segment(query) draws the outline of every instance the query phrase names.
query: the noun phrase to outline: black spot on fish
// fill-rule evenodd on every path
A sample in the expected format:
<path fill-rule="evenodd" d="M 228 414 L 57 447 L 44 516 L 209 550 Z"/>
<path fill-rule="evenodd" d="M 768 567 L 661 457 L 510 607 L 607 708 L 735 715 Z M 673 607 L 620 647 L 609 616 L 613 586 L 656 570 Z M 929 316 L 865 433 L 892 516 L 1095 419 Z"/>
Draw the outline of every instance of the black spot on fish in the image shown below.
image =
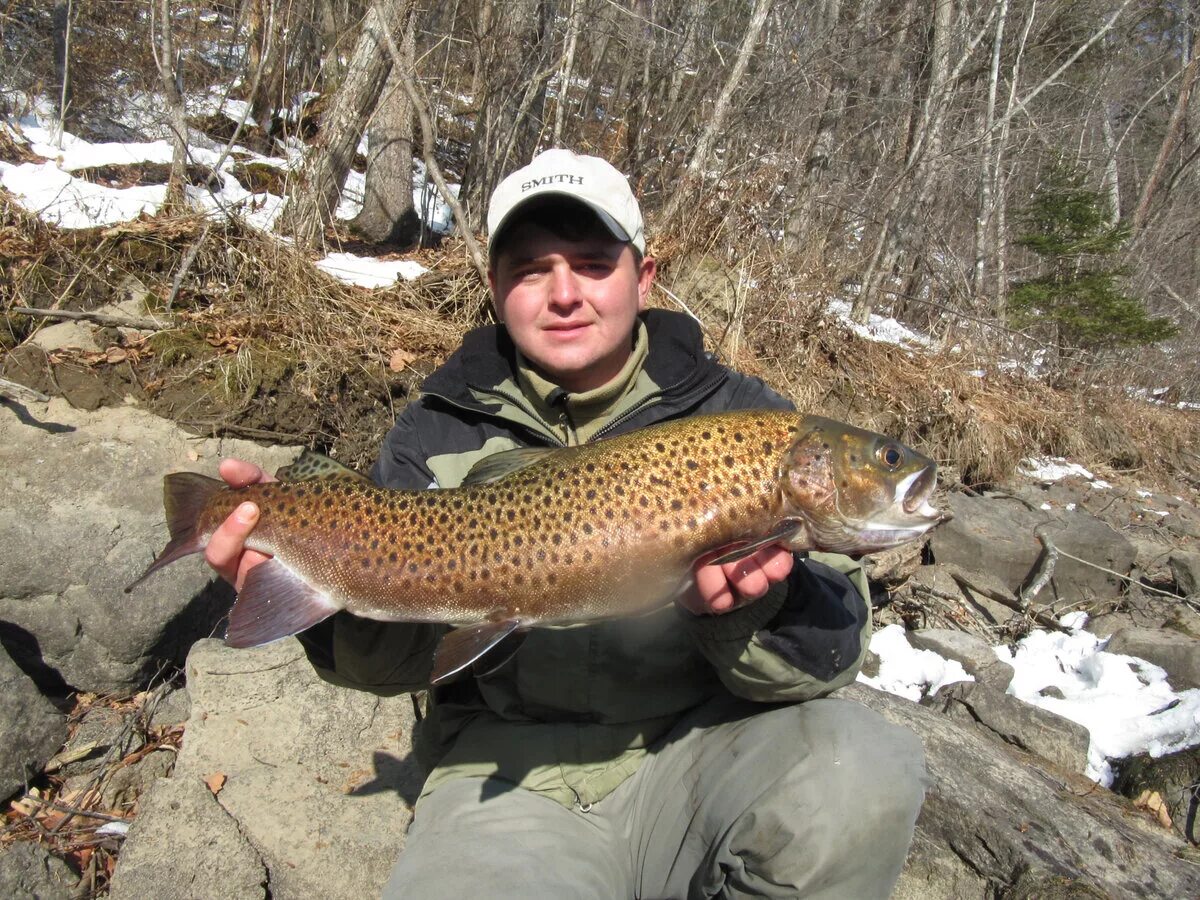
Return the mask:
<path fill-rule="evenodd" d="M 439 515 L 438 520 L 439 524 L 448 524 L 450 517 L 448 512 L 443 512 Z"/>
<path fill-rule="evenodd" d="M 639 498 L 638 502 L 641 507 L 645 508 L 649 506 L 649 498 L 643 494 Z"/>
<path fill-rule="evenodd" d="M 306 518 L 301 518 L 300 523 L 299 522 L 301 528 L 307 528 L 309 524 L 309 520 Z"/>
<path fill-rule="evenodd" d="M 435 547 L 434 552 L 435 557 L 439 559 L 443 558 L 445 554 L 444 548 L 440 545 Z"/>
<path fill-rule="evenodd" d="M 625 496 L 625 492 L 624 488 L 620 485 L 616 485 L 614 489 L 617 496 L 621 497 Z"/>
<path fill-rule="evenodd" d="M 562 543 L 562 534 L 555 532 L 551 537 L 551 541 L 556 547 Z"/>
<path fill-rule="evenodd" d="M 730 488 L 730 492 L 732 497 L 738 498 L 742 496 L 742 490 L 735 485 Z"/>
<path fill-rule="evenodd" d="M 524 576 L 519 573 L 514 576 L 514 583 L 518 586 L 523 586 L 525 581 Z"/>
<path fill-rule="evenodd" d="M 516 548 L 522 546 L 523 542 L 523 537 L 519 535 L 515 535 L 513 538 L 513 544 Z"/>
<path fill-rule="evenodd" d="M 506 511 L 506 515 L 507 519 L 510 523 L 515 521 L 516 516 L 514 510 L 510 509 Z"/>
<path fill-rule="evenodd" d="M 548 585 L 553 586 L 557 584 L 557 578 L 556 574 L 551 572 L 547 574 L 547 581 Z"/>
<path fill-rule="evenodd" d="M 333 497 L 326 497 L 323 502 L 323 506 L 327 509 L 332 507 L 334 502 Z"/>
<path fill-rule="evenodd" d="M 596 468 L 595 464 L 589 461 L 585 466 L 585 470 L 590 473 L 594 472 Z"/>
<path fill-rule="evenodd" d="M 762 447 L 764 453 L 769 454 L 773 452 L 774 446 L 772 442 L 768 441 L 764 441 Z"/>
<path fill-rule="evenodd" d="M 420 541 L 415 544 L 414 548 L 415 552 L 420 553 L 424 553 L 426 544 L 422 541 Z"/>
<path fill-rule="evenodd" d="M 374 550 L 378 549 L 379 544 L 379 540 L 376 538 L 372 538 L 370 544 L 370 549 Z"/>
<path fill-rule="evenodd" d="M 464 583 L 460 580 L 456 579 L 454 582 L 454 590 L 460 593 L 464 591 L 465 587 Z"/>
<path fill-rule="evenodd" d="M 723 463 L 728 467 L 734 466 L 735 462 L 733 455 L 725 455 L 723 458 Z"/>
<path fill-rule="evenodd" d="M 447 562 L 447 566 L 448 570 L 453 571 L 457 569 L 457 560 L 452 559 Z"/>
<path fill-rule="evenodd" d="M 392 563 L 396 563 L 398 560 L 398 555 L 396 551 L 389 552 L 388 560 Z"/>
<path fill-rule="evenodd" d="M 711 439 L 711 432 L 706 430 L 701 433 L 702 439 L 707 441 Z"/>
<path fill-rule="evenodd" d="M 480 577 L 484 580 L 490 579 L 491 575 L 490 569 L 486 568 L 480 569 Z"/>
<path fill-rule="evenodd" d="M 492 558 L 494 563 L 501 563 L 503 560 L 503 554 L 499 551 L 493 551 Z"/>
<path fill-rule="evenodd" d="M 670 505 L 672 510 L 677 511 L 681 510 L 683 506 L 682 500 L 676 498 L 672 500 Z"/>
<path fill-rule="evenodd" d="M 657 442 L 655 445 L 655 450 L 660 453 L 664 453 L 666 450 L 666 446 L 661 442 Z"/>
<path fill-rule="evenodd" d="M 591 551 L 585 549 L 583 555 L 584 562 L 590 563 L 593 559 L 593 555 Z"/>
<path fill-rule="evenodd" d="M 590 535 L 592 534 L 594 530 L 592 525 L 589 523 L 584 523 L 582 527 L 585 534 Z"/>
<path fill-rule="evenodd" d="M 690 470 L 695 470 L 698 468 L 698 464 L 695 460 L 691 459 L 687 459 L 685 462 L 686 467 Z"/>
<path fill-rule="evenodd" d="M 586 493 L 586 499 L 590 500 L 594 500 L 597 495 L 596 489 L 589 489 Z"/>
<path fill-rule="evenodd" d="M 733 436 L 736 443 L 740 443 L 744 441 L 744 435 L 740 432 L 735 432 Z"/>
<path fill-rule="evenodd" d="M 408 570 L 410 574 L 416 575 L 418 571 L 421 567 L 414 562 L 408 563 Z"/>
<path fill-rule="evenodd" d="M 546 557 L 546 551 L 539 548 L 537 552 L 537 561 L 544 561 Z"/>

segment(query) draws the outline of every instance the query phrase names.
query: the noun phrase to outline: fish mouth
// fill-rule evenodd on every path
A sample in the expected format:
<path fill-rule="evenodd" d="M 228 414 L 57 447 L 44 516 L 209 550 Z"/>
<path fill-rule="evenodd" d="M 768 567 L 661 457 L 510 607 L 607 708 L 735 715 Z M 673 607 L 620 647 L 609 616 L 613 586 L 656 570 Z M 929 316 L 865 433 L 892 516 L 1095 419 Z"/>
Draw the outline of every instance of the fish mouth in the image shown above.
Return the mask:
<path fill-rule="evenodd" d="M 897 503 L 906 515 L 925 520 L 931 525 L 944 520 L 945 515 L 929 502 L 936 487 L 936 467 L 931 463 L 902 481 L 897 487 L 896 496 Z"/>

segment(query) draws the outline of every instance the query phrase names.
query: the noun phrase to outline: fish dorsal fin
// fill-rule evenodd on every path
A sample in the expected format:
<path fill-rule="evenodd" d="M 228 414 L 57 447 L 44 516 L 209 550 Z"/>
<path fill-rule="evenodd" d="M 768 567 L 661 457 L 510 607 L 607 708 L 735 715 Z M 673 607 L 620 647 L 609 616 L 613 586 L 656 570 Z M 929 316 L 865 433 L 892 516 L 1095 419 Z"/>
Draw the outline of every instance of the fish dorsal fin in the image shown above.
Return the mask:
<path fill-rule="evenodd" d="M 492 482 L 538 463 L 549 455 L 559 452 L 554 448 L 519 448 L 511 450 L 498 452 L 481 460 L 472 467 L 462 482 L 463 486 L 484 484 Z"/>
<path fill-rule="evenodd" d="M 277 470 L 276 478 L 286 481 L 297 481 L 318 479 L 343 478 L 374 485 L 369 478 L 324 455 L 306 448 L 294 462 Z"/>

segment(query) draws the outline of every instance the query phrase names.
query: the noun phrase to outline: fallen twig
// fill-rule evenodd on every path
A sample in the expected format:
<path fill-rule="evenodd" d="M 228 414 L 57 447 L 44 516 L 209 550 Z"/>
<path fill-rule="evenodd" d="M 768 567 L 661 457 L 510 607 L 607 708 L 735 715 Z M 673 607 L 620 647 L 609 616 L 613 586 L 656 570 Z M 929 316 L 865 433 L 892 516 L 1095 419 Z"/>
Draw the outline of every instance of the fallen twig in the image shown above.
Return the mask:
<path fill-rule="evenodd" d="M 1018 589 L 1018 596 L 1022 604 L 1023 610 L 1027 610 L 1036 596 L 1049 582 L 1053 576 L 1060 551 L 1045 530 L 1051 523 L 1047 521 L 1035 527 L 1034 534 L 1042 545 L 1043 549 L 1027 581 Z"/>
<path fill-rule="evenodd" d="M 104 326 L 132 328 L 142 330 L 162 330 L 166 324 L 153 319 L 129 317 L 89 311 L 48 310 L 26 307 L 11 307 L 9 313 L 41 318 L 90 321 Z"/>
<path fill-rule="evenodd" d="M 35 400 L 39 402 L 48 402 L 51 398 L 47 395 L 21 384 L 0 378 L 0 396 L 16 401 L 27 400 Z"/>

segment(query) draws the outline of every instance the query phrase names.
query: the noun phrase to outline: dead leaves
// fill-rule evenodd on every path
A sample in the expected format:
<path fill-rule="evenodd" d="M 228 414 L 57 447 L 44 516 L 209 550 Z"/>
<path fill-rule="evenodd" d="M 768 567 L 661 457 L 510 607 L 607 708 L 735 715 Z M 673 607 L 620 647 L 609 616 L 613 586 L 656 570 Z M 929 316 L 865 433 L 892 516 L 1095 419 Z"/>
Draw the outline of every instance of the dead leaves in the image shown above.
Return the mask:
<path fill-rule="evenodd" d="M 417 360 L 417 355 L 401 348 L 397 348 L 391 352 L 388 362 L 388 369 L 396 374 L 400 372 Z"/>
<path fill-rule="evenodd" d="M 1166 804 L 1159 792 L 1155 791 L 1145 790 L 1134 801 L 1135 807 L 1146 811 L 1154 816 L 1162 827 L 1168 829 L 1172 828 L 1173 823 Z"/>
<path fill-rule="evenodd" d="M 214 796 L 219 795 L 227 780 L 227 775 L 222 772 L 216 772 L 204 779 L 206 785 Z"/>

